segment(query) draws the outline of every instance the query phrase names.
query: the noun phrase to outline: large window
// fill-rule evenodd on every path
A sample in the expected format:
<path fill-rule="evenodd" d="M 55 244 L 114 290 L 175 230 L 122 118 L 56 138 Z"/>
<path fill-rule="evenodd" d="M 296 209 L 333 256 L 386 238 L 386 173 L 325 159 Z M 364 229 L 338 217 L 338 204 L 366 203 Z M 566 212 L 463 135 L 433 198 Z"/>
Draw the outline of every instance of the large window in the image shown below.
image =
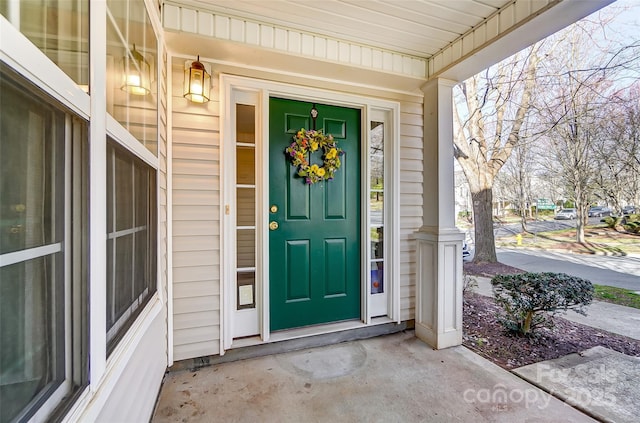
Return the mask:
<path fill-rule="evenodd" d="M 26 1 L 12 0 L 0 0 L 0 13 L 18 29 L 74 81 L 84 88 L 88 90 L 89 68 L 89 0 L 30 0 Z"/>
<path fill-rule="evenodd" d="M 107 332 L 108 348 L 110 352 L 157 289 L 156 270 L 156 171 L 109 138 L 107 150 L 107 320 Z"/>
<path fill-rule="evenodd" d="M 86 262 L 86 154 L 87 126 L 85 122 L 73 116 L 51 100 L 40 95 L 36 88 L 28 85 L 4 66 L 0 65 L 0 155 L 2 160 L 0 175 L 0 422 L 20 420 L 36 416 L 41 421 L 87 382 L 87 285 Z"/>
<path fill-rule="evenodd" d="M 157 41 L 143 0 L 107 0 L 107 111 L 114 118 L 153 154 L 157 153 L 158 86 L 156 77 Z"/>

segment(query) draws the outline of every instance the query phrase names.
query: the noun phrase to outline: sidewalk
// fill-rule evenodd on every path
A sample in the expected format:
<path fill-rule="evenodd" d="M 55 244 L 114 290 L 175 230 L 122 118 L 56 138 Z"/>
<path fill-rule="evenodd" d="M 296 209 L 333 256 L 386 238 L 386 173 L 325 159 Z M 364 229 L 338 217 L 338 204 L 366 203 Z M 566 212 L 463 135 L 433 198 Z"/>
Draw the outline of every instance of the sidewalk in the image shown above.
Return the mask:
<path fill-rule="evenodd" d="M 512 371 L 527 381 L 593 417 L 605 422 L 635 423 L 640 412 L 640 386 L 636 383 L 640 378 L 640 358 L 628 356 L 606 348 L 599 346 L 578 353 L 521 367 Z M 560 316 L 571 321 L 640 340 L 640 310 L 598 301 L 594 301 L 587 309 L 587 317 L 570 311 Z M 474 291 L 481 295 L 492 296 L 491 282 L 489 278 L 477 277 L 478 286 Z"/>

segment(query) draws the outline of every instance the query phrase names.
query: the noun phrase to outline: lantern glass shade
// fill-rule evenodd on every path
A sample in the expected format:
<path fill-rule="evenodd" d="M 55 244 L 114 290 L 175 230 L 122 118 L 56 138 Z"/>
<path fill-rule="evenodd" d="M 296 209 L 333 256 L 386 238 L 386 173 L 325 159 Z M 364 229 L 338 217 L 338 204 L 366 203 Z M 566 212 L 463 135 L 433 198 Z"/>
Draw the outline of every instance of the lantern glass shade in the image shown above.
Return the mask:
<path fill-rule="evenodd" d="M 149 62 L 144 57 L 141 53 L 137 51 L 134 45 L 132 50 L 123 58 L 123 82 L 121 88 L 122 90 L 135 95 L 146 95 L 150 93 L 151 81 L 151 71 Z"/>
<path fill-rule="evenodd" d="M 201 62 L 198 60 L 192 62 L 190 66 L 185 69 L 184 74 L 184 88 L 183 86 L 184 97 L 193 102 L 198 103 L 208 102 L 210 98 L 210 76 Z"/>

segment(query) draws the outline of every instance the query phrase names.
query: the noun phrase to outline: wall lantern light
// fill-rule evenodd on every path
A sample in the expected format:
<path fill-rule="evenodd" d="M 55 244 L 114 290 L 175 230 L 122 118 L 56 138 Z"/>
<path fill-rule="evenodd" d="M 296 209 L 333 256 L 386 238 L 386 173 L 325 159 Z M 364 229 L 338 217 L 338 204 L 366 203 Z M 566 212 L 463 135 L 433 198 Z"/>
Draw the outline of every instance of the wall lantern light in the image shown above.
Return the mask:
<path fill-rule="evenodd" d="M 184 97 L 193 102 L 198 103 L 204 103 L 209 101 L 210 95 L 210 76 L 205 67 L 199 60 L 199 55 L 197 60 L 192 62 L 188 68 L 185 68 L 184 75 L 184 84 L 183 93 Z"/>
<path fill-rule="evenodd" d="M 121 87 L 122 90 L 135 95 L 146 95 L 150 93 L 151 79 L 151 71 L 149 63 L 140 52 L 138 52 L 134 44 L 132 50 L 128 52 L 123 59 L 123 83 Z"/>

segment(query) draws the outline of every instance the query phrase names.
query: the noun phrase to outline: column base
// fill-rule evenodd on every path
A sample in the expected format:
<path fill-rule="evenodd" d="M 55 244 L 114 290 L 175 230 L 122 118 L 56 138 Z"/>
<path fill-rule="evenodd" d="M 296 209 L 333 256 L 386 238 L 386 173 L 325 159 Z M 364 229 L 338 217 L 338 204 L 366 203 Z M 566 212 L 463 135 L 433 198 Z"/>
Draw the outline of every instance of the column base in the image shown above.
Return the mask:
<path fill-rule="evenodd" d="M 416 292 L 416 336 L 434 348 L 440 349 L 462 344 L 462 286 L 463 282 L 462 267 L 462 249 L 464 234 L 456 228 L 446 228 L 440 229 L 428 227 L 424 227 L 415 234 L 417 242 L 418 262 L 417 287 Z"/>

